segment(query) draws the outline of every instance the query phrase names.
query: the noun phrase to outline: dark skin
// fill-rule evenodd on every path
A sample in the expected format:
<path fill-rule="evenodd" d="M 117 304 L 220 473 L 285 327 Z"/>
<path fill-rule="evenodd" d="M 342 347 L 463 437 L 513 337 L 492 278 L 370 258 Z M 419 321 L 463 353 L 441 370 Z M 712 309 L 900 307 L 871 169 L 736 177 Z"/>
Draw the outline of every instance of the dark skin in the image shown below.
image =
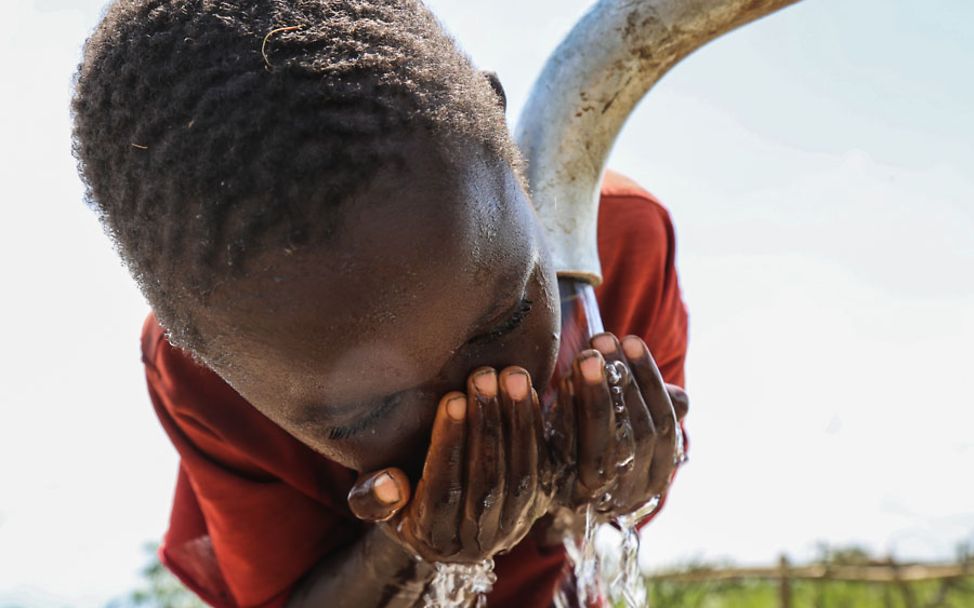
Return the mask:
<path fill-rule="evenodd" d="M 286 250 L 266 252 L 258 258 L 250 275 L 213 294 L 213 305 L 198 314 L 213 356 L 206 362 L 255 407 L 307 445 L 340 464 L 361 472 L 396 465 L 417 480 L 426 455 L 438 400 L 449 391 L 465 387 L 467 376 L 478 367 L 502 368 L 516 362 L 533 378 L 549 378 L 557 350 L 559 326 L 557 285 L 531 204 L 510 168 L 471 153 L 465 163 L 443 160 L 418 142 L 406 169 L 381 174 L 349 205 L 333 241 L 318 249 L 290 255 Z"/>
<path fill-rule="evenodd" d="M 405 166 L 382 173 L 348 205 L 334 240 L 303 252 L 268 251 L 257 257 L 248 276 L 216 290 L 207 309 L 198 311 L 199 323 L 211 347 L 207 363 L 258 410 L 319 453 L 362 474 L 348 501 L 360 519 L 378 523 L 353 544 L 323 560 L 294 592 L 290 605 L 415 606 L 432 574 L 430 561 L 478 562 L 517 545 L 541 517 L 560 509 L 573 510 L 610 492 L 614 500 L 599 505 L 606 517 L 628 513 L 665 489 L 672 471 L 676 422 L 685 412 L 683 392 L 664 385 L 644 343 L 634 336 L 620 342 L 610 334 L 593 338 L 593 350 L 581 352 L 551 418 L 558 440 L 545 437 L 537 392 L 552 374 L 558 346 L 559 316 L 557 285 L 534 211 L 512 168 L 469 145 L 447 159 L 418 138 Z M 625 412 L 615 413 L 602 368 L 606 359 L 625 364 Z"/>

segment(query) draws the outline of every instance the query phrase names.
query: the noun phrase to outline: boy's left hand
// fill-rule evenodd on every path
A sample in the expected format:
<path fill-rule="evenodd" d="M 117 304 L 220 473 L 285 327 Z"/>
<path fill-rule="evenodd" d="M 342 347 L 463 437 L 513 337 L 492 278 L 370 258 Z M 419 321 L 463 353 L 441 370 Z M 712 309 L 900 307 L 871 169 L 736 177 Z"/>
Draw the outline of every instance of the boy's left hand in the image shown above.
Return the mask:
<path fill-rule="evenodd" d="M 575 359 L 571 376 L 562 381 L 558 399 L 550 418 L 552 436 L 549 444 L 552 454 L 573 476 L 562 488 L 557 500 L 558 506 L 574 509 L 591 502 L 606 518 L 633 513 L 654 497 L 665 493 L 676 465 L 679 424 L 688 411 L 688 399 L 683 389 L 665 383 L 646 345 L 638 336 L 628 336 L 620 342 L 611 332 L 593 336 L 590 343 L 593 349 L 581 352 Z"/>

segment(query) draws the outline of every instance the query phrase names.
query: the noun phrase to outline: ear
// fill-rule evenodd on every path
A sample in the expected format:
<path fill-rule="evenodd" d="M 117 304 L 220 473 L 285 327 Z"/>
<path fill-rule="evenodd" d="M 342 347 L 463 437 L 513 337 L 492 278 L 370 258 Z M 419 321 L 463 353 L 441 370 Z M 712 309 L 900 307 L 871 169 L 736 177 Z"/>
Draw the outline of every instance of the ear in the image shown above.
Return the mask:
<path fill-rule="evenodd" d="M 481 73 L 485 76 L 496 94 L 502 109 L 506 112 L 507 106 L 507 102 L 506 93 L 502 85 L 496 72 L 490 71 L 482 71 Z"/>

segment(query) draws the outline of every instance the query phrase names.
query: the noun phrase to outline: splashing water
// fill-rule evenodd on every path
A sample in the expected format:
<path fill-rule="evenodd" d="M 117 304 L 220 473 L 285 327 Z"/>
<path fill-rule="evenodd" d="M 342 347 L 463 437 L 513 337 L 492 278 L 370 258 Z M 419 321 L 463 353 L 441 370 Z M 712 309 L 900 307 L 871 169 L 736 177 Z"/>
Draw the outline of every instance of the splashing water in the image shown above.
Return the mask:
<path fill-rule="evenodd" d="M 614 524 L 622 534 L 622 540 L 620 548 L 619 570 L 609 586 L 610 596 L 614 604 L 620 604 L 628 608 L 648 607 L 647 594 L 638 563 L 640 540 L 637 526 L 646 516 L 654 511 L 659 505 L 659 496 L 655 496 L 645 505 L 633 513 L 616 518 Z"/>
<path fill-rule="evenodd" d="M 615 523 L 622 533 L 621 553 L 618 573 L 609 585 L 610 597 L 615 605 L 621 603 L 628 608 L 643 606 L 646 598 L 646 591 L 641 579 L 638 563 L 638 553 L 640 544 L 635 520 L 629 516 L 623 516 L 616 519 Z"/>
<path fill-rule="evenodd" d="M 475 564 L 440 563 L 434 564 L 436 572 L 422 601 L 427 608 L 467 608 L 472 605 L 482 608 L 486 605 L 486 598 L 497 578 L 493 571 L 494 561 L 489 559 Z"/>
<path fill-rule="evenodd" d="M 590 504 L 585 507 L 585 528 L 579 544 L 579 558 L 575 564 L 575 570 L 578 587 L 579 603 L 583 606 L 600 605 L 602 597 L 602 586 L 601 563 L 595 548 L 595 537 L 598 525 L 594 506 Z"/>

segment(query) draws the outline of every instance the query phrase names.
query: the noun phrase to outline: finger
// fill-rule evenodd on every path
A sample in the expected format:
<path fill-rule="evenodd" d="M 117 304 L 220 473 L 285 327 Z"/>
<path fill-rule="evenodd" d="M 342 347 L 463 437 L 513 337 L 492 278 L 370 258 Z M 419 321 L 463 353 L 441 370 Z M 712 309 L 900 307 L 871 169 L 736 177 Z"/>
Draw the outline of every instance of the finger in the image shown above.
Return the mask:
<path fill-rule="evenodd" d="M 618 504 L 627 512 L 641 506 L 653 495 L 652 486 L 653 477 L 651 473 L 658 442 L 658 436 L 648 408 L 637 388 L 636 395 L 630 396 L 627 392 L 627 405 L 634 438 L 634 458 L 633 467 L 622 475 L 617 485 L 620 489 Z"/>
<path fill-rule="evenodd" d="M 535 439 L 538 457 L 538 489 L 533 506 L 534 518 L 547 511 L 553 499 L 555 490 L 555 467 L 546 440 L 546 433 L 540 398 L 536 390 L 531 387 L 531 402 Z"/>
<path fill-rule="evenodd" d="M 500 528 L 505 548 L 513 546 L 530 527 L 534 519 L 529 514 L 538 485 L 538 451 L 530 377 L 525 369 L 517 367 L 508 367 L 500 375 L 501 412 L 505 430 L 506 478 L 506 491 L 500 523 Z"/>
<path fill-rule="evenodd" d="M 569 470 L 573 470 L 576 464 L 576 430 L 574 396 L 574 389 L 571 377 L 563 377 L 560 382 L 556 401 L 552 405 L 548 415 L 550 423 L 547 439 L 548 448 L 552 458 L 553 464 L 557 469 L 556 473 L 560 476 Z"/>
<path fill-rule="evenodd" d="M 677 421 L 683 421 L 688 413 L 689 407 L 689 398 L 684 389 L 676 385 L 670 384 L 666 384 L 666 389 L 669 395 L 676 414 Z"/>
<path fill-rule="evenodd" d="M 660 437 L 673 436 L 673 429 L 676 422 L 672 404 L 670 400 L 668 391 L 656 364 L 642 339 L 636 336 L 628 336 L 622 341 L 622 346 L 638 386 L 650 411 L 656 430 Z"/>
<path fill-rule="evenodd" d="M 439 555 L 449 556 L 460 550 L 457 534 L 462 506 L 464 475 L 464 454 L 466 439 L 467 398 L 462 392 L 454 391 L 446 395 L 441 399 L 434 422 L 430 446 L 421 479 L 417 486 L 414 502 L 410 509 L 412 534 L 435 550 Z"/>
<path fill-rule="evenodd" d="M 649 487 L 650 477 L 650 470 L 656 443 L 656 433 L 650 413 L 629 366 L 629 362 L 625 356 L 617 339 L 611 334 L 602 334 L 593 338 L 593 343 L 608 360 L 623 362 L 629 372 L 625 378 L 622 393 L 624 400 L 624 417 L 628 433 L 623 446 L 630 451 L 624 454 L 631 460 L 629 466 L 621 467 L 613 493 L 613 504 L 624 512 L 642 504 Z"/>
<path fill-rule="evenodd" d="M 591 500 L 602 496 L 615 480 L 614 455 L 611 451 L 615 426 L 614 414 L 604 373 L 604 359 L 597 350 L 586 350 L 579 354 L 574 362 L 573 385 L 575 397 L 575 412 L 577 439 L 577 472 L 576 495 L 581 500 Z"/>
<path fill-rule="evenodd" d="M 408 503 L 410 494 L 410 486 L 408 478 L 404 472 L 396 468 L 389 468 L 367 474 L 360 475 L 348 496 L 349 507 L 354 515 L 361 520 L 372 522 L 378 522 L 385 521 L 391 518 Z"/>
<path fill-rule="evenodd" d="M 592 346 L 598 350 L 608 364 L 617 364 L 616 370 L 621 370 L 621 375 L 614 384 L 609 386 L 609 391 L 615 419 L 614 448 L 614 461 L 620 475 L 632 469 L 635 455 L 635 448 L 632 429 L 630 424 L 628 404 L 630 400 L 639 398 L 638 389 L 634 384 L 628 364 L 623 355 L 618 340 L 610 333 L 602 333 L 592 338 Z"/>
<path fill-rule="evenodd" d="M 539 420 L 539 425 L 543 425 L 541 445 L 547 447 L 543 452 L 547 458 L 546 462 L 548 477 L 544 478 L 553 500 L 562 506 L 572 504 L 576 477 L 576 429 L 573 381 L 570 373 L 558 380 L 558 389 L 553 400 L 548 404 L 546 412 L 546 421 Z"/>
<path fill-rule="evenodd" d="M 467 482 L 461 529 L 462 542 L 465 556 L 481 559 L 494 548 L 502 508 L 505 489 L 505 458 L 496 372 L 490 368 L 482 368 L 472 373 L 468 380 L 468 415 L 467 426 L 468 448 L 466 460 Z"/>
<path fill-rule="evenodd" d="M 648 407 L 656 430 L 657 438 L 650 471 L 649 482 L 650 489 L 646 498 L 662 493 L 665 489 L 674 466 L 674 457 L 676 442 L 676 415 L 665 384 L 652 356 L 642 339 L 635 336 L 627 336 L 622 343 L 623 349 L 630 362 L 632 370 Z"/>

